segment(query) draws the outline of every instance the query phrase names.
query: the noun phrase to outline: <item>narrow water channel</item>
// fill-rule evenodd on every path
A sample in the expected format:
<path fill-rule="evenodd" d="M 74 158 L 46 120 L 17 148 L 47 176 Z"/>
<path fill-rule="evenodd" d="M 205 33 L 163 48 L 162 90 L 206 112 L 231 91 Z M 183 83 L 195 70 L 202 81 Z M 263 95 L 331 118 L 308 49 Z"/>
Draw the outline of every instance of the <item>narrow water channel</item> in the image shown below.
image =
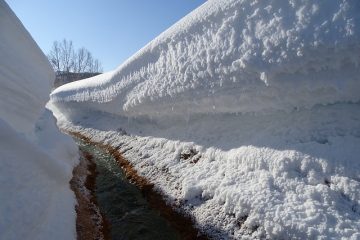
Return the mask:
<path fill-rule="evenodd" d="M 83 152 L 87 152 L 93 155 L 93 159 L 96 164 L 98 174 L 96 180 L 96 195 L 98 203 L 100 209 L 107 219 L 111 227 L 110 231 L 111 239 L 118 240 L 138 239 L 145 240 L 162 240 L 181 239 L 179 233 L 168 224 L 166 220 L 162 218 L 156 210 L 150 208 L 146 200 L 139 189 L 128 181 L 124 173 L 112 156 L 101 149 L 95 146 L 77 140 L 78 145 Z"/>

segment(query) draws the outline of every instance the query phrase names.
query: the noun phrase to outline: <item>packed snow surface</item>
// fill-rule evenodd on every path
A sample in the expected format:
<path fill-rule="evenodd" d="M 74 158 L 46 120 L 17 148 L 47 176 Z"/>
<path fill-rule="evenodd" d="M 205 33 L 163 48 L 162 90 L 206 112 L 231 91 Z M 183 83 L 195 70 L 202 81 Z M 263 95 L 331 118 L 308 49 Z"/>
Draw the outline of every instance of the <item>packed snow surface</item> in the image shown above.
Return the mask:
<path fill-rule="evenodd" d="M 19 20 L 4 1 L 0 0 L 0 150 L 0 239 L 6 240 L 29 239 L 33 240 L 48 239 L 76 239 L 75 224 L 75 199 L 69 185 L 72 174 L 72 169 L 77 160 L 77 148 L 71 138 L 60 133 L 51 112 L 45 109 L 45 105 L 49 98 L 49 94 L 54 78 L 54 73 L 46 58 Z"/>
<path fill-rule="evenodd" d="M 80 132 L 95 141 L 104 142 L 118 148 L 140 173 L 154 183 L 157 189 L 162 192 L 169 202 L 192 216 L 201 230 L 218 239 L 245 238 L 292 239 L 360 239 L 360 67 L 360 2 L 355 0 L 331 1 L 299 0 L 295 1 L 209 0 L 151 42 L 115 70 L 92 78 L 68 84 L 56 89 L 51 96 L 51 106 L 61 127 L 68 130 Z"/>

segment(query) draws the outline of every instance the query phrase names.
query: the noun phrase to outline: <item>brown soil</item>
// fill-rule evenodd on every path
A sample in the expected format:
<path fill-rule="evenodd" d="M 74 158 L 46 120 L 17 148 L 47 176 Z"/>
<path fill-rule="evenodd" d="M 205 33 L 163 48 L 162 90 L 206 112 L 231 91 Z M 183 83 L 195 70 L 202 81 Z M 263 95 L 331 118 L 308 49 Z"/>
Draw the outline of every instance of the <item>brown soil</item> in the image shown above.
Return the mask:
<path fill-rule="evenodd" d="M 71 188 L 75 194 L 77 200 L 77 204 L 75 208 L 77 215 L 76 220 L 76 224 L 77 240 L 94 240 L 103 239 L 105 240 L 110 239 L 109 230 L 109 226 L 106 220 L 101 213 L 98 207 L 96 198 L 95 193 L 95 184 L 97 172 L 96 171 L 96 165 L 92 160 L 92 156 L 88 153 L 82 152 L 83 156 L 80 160 L 80 162 L 77 167 L 74 168 L 73 173 L 73 177 L 70 183 Z"/>
<path fill-rule="evenodd" d="M 75 132 L 66 132 L 69 134 L 86 142 L 97 146 L 105 150 L 111 154 L 116 160 L 125 173 L 127 178 L 139 188 L 142 192 L 151 207 L 159 212 L 161 216 L 165 218 L 174 229 L 176 229 L 183 239 L 189 240 L 194 239 L 208 239 L 205 235 L 201 234 L 194 226 L 194 223 L 190 217 L 182 215 L 170 206 L 166 204 L 166 202 L 161 194 L 154 190 L 153 185 L 145 178 L 137 174 L 137 172 L 129 161 L 122 157 L 121 153 L 115 148 L 109 145 L 94 142 L 89 138 L 79 133 Z"/>

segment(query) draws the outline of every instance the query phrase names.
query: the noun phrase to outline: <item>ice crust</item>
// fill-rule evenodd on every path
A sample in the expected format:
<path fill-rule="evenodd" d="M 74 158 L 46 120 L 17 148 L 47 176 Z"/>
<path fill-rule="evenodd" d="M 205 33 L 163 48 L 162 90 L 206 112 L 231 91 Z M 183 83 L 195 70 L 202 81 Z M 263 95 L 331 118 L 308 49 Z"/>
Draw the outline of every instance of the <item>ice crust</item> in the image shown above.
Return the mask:
<path fill-rule="evenodd" d="M 295 108 L 310 108 L 317 104 L 328 104 L 338 102 L 359 102 L 360 80 L 360 71 L 358 65 L 360 58 L 360 5 L 358 1 L 312 1 L 306 0 L 292 1 L 210 0 L 194 11 L 156 38 L 114 71 L 88 79 L 63 86 L 52 93 L 53 101 L 66 101 L 85 102 L 92 107 L 126 116 L 148 115 L 153 117 L 202 113 L 265 112 L 275 110 L 291 111 Z"/>
<path fill-rule="evenodd" d="M 75 207 L 76 201 L 73 193 L 70 189 L 69 182 L 72 176 L 72 170 L 78 159 L 78 149 L 71 138 L 62 134 L 56 126 L 56 121 L 51 112 L 45 108 L 54 79 L 54 73 L 47 59 L 19 20 L 4 1 L 0 0 L 0 151 L 0 239 L 7 240 L 28 239 L 32 240 L 53 239 L 76 239 Z"/>

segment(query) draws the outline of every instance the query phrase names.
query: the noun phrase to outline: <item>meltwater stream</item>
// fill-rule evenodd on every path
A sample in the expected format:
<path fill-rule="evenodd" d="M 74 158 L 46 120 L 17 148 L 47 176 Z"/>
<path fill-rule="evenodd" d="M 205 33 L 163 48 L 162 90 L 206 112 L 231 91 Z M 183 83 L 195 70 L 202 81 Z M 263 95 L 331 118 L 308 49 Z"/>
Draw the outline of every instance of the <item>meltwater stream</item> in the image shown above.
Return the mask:
<path fill-rule="evenodd" d="M 96 195 L 99 207 L 109 222 L 111 227 L 110 231 L 111 239 L 121 240 L 136 239 L 147 240 L 162 239 L 167 240 L 176 239 L 180 239 L 180 235 L 162 218 L 158 212 L 150 208 L 140 190 L 128 181 L 124 173 L 112 156 L 96 146 L 77 140 L 78 145 L 83 152 L 87 152 L 91 154 L 96 165 L 98 174 L 96 180 Z"/>

